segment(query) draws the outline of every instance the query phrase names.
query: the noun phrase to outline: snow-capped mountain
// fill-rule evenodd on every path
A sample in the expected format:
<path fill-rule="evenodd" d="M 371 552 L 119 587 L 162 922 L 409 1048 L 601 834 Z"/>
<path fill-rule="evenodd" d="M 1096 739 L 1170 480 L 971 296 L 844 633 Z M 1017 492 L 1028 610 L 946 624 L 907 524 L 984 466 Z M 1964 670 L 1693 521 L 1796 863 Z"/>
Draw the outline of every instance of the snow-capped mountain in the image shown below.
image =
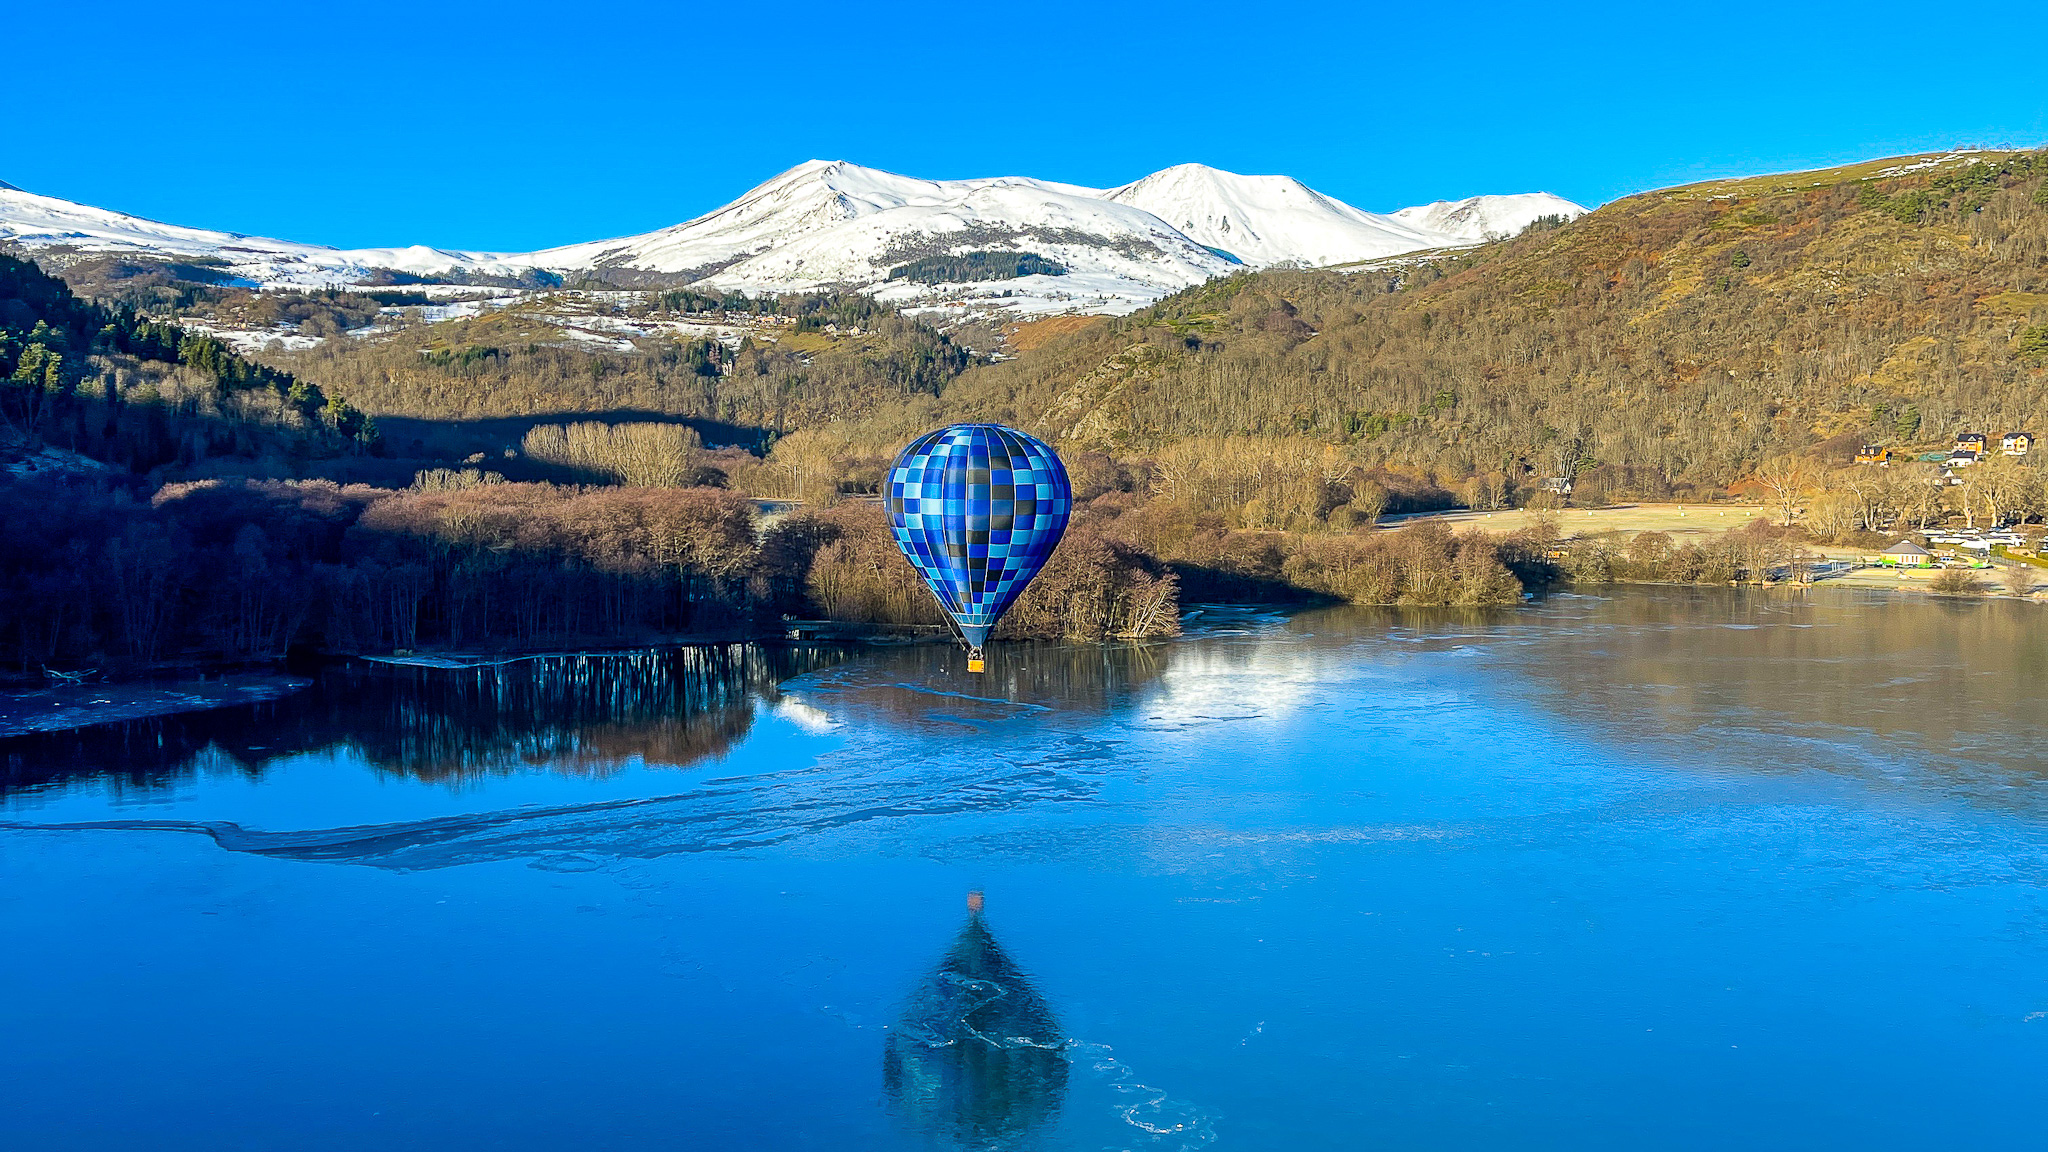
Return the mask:
<path fill-rule="evenodd" d="M 1392 214 L 1394 219 L 1424 231 L 1456 237 L 1467 243 L 1514 235 L 1539 218 L 1556 215 L 1569 220 L 1585 214 L 1586 209 L 1570 201 L 1549 193 L 1539 192 L 1510 195 L 1482 195 L 1456 201 L 1440 201 L 1427 205 L 1402 209 Z"/>
<path fill-rule="evenodd" d="M 811 161 L 790 170 L 706 216 L 645 235 L 547 250 L 506 259 L 548 269 L 613 269 L 685 275 L 710 287 L 774 292 L 850 284 L 901 300 L 948 295 L 944 287 L 888 280 L 891 270 L 922 258 L 975 251 L 1031 253 L 1062 264 L 1069 273 L 1000 281 L 1000 289 L 1030 298 L 1071 298 L 1079 302 L 1144 302 L 1198 283 L 1228 269 L 1231 263 L 1141 209 L 1104 199 L 1094 190 L 1019 177 L 931 182 L 838 162 Z"/>
<path fill-rule="evenodd" d="M 1146 210 L 1202 244 L 1228 253 L 1235 259 L 1254 267 L 1293 261 L 1322 267 L 1460 243 L 1438 231 L 1412 225 L 1395 217 L 1368 213 L 1317 192 L 1287 176 L 1243 176 L 1196 164 L 1182 164 L 1161 171 L 1107 193 L 1107 198 Z"/>
<path fill-rule="evenodd" d="M 1126 312 L 1240 266 L 1331 265 L 1476 242 L 1554 212 L 1576 217 L 1584 209 L 1548 194 L 1478 197 L 1377 215 L 1359 210 L 1283 176 L 1242 176 L 1197 165 L 1180 165 L 1110 191 L 1018 177 L 931 182 L 841 162 L 811 161 L 791 169 L 709 214 L 653 233 L 524 253 L 490 253 L 424 247 L 345 249 L 171 225 L 0 186 L 0 243 L 61 259 L 95 253 L 206 261 L 244 285 L 308 286 L 362 284 L 390 271 L 431 278 L 531 278 L 535 273 L 596 274 L 621 282 L 678 283 L 759 293 L 849 287 L 913 307 L 992 307 L 1011 312 Z M 1010 278 L 931 284 L 890 274 L 926 257 L 957 258 L 970 253 L 1031 254 L 1066 270 Z"/>
<path fill-rule="evenodd" d="M 68 249 L 81 252 L 221 261 L 225 272 L 250 285 L 311 286 L 351 284 L 365 280 L 381 269 L 427 276 L 463 271 L 515 276 L 526 269 L 485 254 L 448 251 L 421 246 L 349 250 L 167 224 L 27 192 L 0 183 L 0 241 L 33 251 Z"/>

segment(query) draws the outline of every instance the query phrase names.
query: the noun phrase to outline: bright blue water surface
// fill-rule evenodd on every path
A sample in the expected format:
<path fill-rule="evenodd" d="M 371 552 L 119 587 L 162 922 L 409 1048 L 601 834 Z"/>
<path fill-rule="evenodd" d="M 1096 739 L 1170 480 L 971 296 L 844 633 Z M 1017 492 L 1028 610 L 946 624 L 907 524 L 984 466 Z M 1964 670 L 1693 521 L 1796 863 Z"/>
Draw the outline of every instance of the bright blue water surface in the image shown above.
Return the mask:
<path fill-rule="evenodd" d="M 22 1149 L 1749 1148 L 2039 1146 L 2048 1045 L 2048 711 L 2040 694 L 2048 625 L 2033 605 L 1667 589 L 1565 598 L 1491 615 L 1200 613 L 1183 640 L 1143 647 L 1004 647 L 979 681 L 950 650 L 749 651 L 544 659 L 471 673 L 340 669 L 286 702 L 1 744 L 0 1143 Z M 970 888 L 988 893 L 978 929 L 962 903 Z"/>

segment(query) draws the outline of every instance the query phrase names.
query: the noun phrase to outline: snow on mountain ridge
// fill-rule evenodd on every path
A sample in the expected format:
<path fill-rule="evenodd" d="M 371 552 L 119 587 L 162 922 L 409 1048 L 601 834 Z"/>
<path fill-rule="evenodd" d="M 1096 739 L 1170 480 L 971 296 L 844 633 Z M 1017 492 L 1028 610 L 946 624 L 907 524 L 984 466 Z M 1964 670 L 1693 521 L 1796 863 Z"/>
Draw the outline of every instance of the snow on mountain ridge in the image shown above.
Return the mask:
<path fill-rule="evenodd" d="M 1126 311 L 1222 272 L 1228 263 L 1144 211 L 1104 200 L 1093 190 L 1017 177 L 938 181 L 901 176 L 840 161 L 809 161 L 771 179 L 711 213 L 657 232 L 504 258 L 512 262 L 548 269 L 594 268 L 685 275 L 708 288 L 761 292 L 800 291 L 849 284 L 906 303 L 962 292 L 1019 302 L 1088 299 L 1091 310 Z M 921 257 L 972 251 L 1034 252 L 1068 267 L 1067 277 L 1033 276 L 969 289 L 901 283 L 890 287 L 889 271 Z"/>
<path fill-rule="evenodd" d="M 1225 250 L 1249 266 L 1265 266 L 1292 261 L 1319 266 L 1344 263 L 1459 243 L 1457 239 L 1386 216 L 1361 211 L 1286 176 L 1243 176 L 1194 163 L 1169 168 L 1108 192 L 1106 197 L 1146 209 L 1204 245 Z"/>
<path fill-rule="evenodd" d="M 303 287 L 363 283 L 384 269 L 428 277 L 527 277 L 534 273 L 619 272 L 760 294 L 851 287 L 904 305 L 994 307 L 1013 312 L 1126 312 L 1244 264 L 1259 267 L 1288 262 L 1329 265 L 1478 241 L 1493 230 L 1516 231 L 1530 219 L 1555 211 L 1578 216 L 1584 209 L 1547 194 L 1470 198 L 1378 215 L 1361 211 L 1285 176 L 1242 176 L 1195 164 L 1178 165 L 1109 191 L 1018 176 L 930 181 L 837 161 L 811 160 L 783 172 L 712 212 L 654 232 L 524 253 L 473 252 L 420 246 L 348 250 L 170 225 L 0 186 L 0 240 L 21 247 L 215 260 L 244 283 Z M 933 285 L 888 278 L 893 268 L 924 258 L 971 251 L 1029 252 L 1060 263 L 1068 272 L 970 284 Z"/>
<path fill-rule="evenodd" d="M 1494 237 L 1516 235 L 1539 217 L 1558 214 L 1568 220 L 1586 214 L 1587 208 L 1547 192 L 1507 195 L 1485 195 L 1401 209 L 1392 216 L 1414 227 L 1453 236 L 1468 244 Z"/>
<path fill-rule="evenodd" d="M 461 271 L 516 276 L 524 269 L 493 254 L 450 251 L 419 246 L 349 250 L 169 224 L 9 188 L 0 191 L 0 240 L 31 250 L 67 248 L 90 252 L 223 261 L 229 274 L 254 284 L 309 287 L 343 285 L 362 281 L 380 269 L 430 275 Z"/>

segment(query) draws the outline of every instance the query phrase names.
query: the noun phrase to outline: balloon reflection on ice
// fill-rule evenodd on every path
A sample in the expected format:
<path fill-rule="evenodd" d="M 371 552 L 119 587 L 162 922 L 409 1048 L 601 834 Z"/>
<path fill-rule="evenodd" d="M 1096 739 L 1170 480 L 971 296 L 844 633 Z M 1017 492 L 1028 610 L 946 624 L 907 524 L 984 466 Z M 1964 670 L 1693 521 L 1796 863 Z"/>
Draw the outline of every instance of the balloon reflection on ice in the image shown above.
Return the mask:
<path fill-rule="evenodd" d="M 929 1137 L 971 1148 L 1006 1147 L 1057 1116 L 1068 1081 L 1067 1043 L 1052 1012 L 1026 976 L 996 942 L 981 916 L 981 896 L 969 896 L 970 918 L 947 953 L 914 993 L 903 1017 L 888 1039 L 883 1064 L 885 1090 L 897 1114 L 907 1125 Z"/>

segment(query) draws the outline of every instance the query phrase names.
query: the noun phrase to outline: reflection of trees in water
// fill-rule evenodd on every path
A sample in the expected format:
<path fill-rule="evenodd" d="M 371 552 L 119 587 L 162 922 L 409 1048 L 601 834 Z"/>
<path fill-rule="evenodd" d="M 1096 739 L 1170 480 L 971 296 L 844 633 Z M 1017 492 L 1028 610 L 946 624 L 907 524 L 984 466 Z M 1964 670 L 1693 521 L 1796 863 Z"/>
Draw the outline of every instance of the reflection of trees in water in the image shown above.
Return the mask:
<path fill-rule="evenodd" d="M 1951 599 L 1823 586 L 1806 590 L 1652 586 L 1615 587 L 1594 595 L 1551 595 L 1524 611 L 1399 610 L 1340 607 L 1301 613 L 1288 626 L 1317 640 L 1398 640 L 1404 653 L 1468 646 L 1491 682 L 1565 719 L 1637 750 L 1650 736 L 1665 739 L 1667 751 L 1756 768 L 1780 769 L 1933 766 L 1949 777 L 2040 778 L 2044 757 L 2038 737 L 2044 712 L 2039 686 L 2048 675 L 2048 618 L 2037 605 L 2011 600 Z"/>
<path fill-rule="evenodd" d="M 500 665 L 453 670 L 352 663 L 327 669 L 303 692 L 271 702 L 0 741 L 0 794 L 67 779 L 102 777 L 118 787 L 161 789 L 200 770 L 238 769 L 255 775 L 277 759 L 330 748 L 350 748 L 384 771 L 440 782 L 540 768 L 579 774 L 606 775 L 633 761 L 680 766 L 723 752 L 750 731 L 755 697 L 774 698 L 779 681 L 841 660 L 842 649 L 737 645 L 535 657 Z"/>
<path fill-rule="evenodd" d="M 1634 740 L 1648 730 L 1691 739 L 1708 724 L 1722 737 L 1752 732 L 1771 737 L 1768 746 L 1745 748 L 1744 761 L 1851 764 L 1866 756 L 1947 762 L 1975 761 L 2032 775 L 2038 773 L 2042 755 L 2035 745 L 2044 713 L 2039 687 L 2048 671 L 2048 622 L 2037 605 L 2008 601 L 1963 601 L 1822 587 L 1811 591 L 1647 588 L 1547 607 L 1546 619 L 1517 621 L 1528 655 L 1542 660 L 1541 674 L 1510 679 L 1528 692 L 1569 694 L 1560 706 L 1571 719 L 1617 730 Z"/>
<path fill-rule="evenodd" d="M 1400 639 L 1399 651 L 1472 644 L 1505 685 L 1583 722 L 1686 736 L 1705 722 L 1818 728 L 1805 734 L 1828 742 L 1869 734 L 1861 754 L 1968 761 L 2031 775 L 2039 772 L 2040 684 L 2048 671 L 2040 606 L 1815 590 L 1804 593 L 1678 587 L 1617 589 L 1605 597 L 1555 597 L 1523 612 L 1333 608 L 1179 644 L 996 644 L 988 674 L 966 674 L 963 653 L 947 644 L 861 650 L 732 646 L 549 657 L 463 671 L 350 664 L 325 669 L 307 691 L 266 703 L 0 740 L 0 795 L 74 777 L 106 780 L 113 789 L 159 790 L 201 770 L 258 773 L 279 758 L 336 747 L 354 750 L 385 771 L 445 782 L 538 769 L 594 774 L 640 760 L 651 764 L 693 764 L 744 739 L 753 721 L 752 699 L 773 696 L 781 679 L 844 662 L 811 680 L 804 697 L 855 723 L 956 731 L 1042 709 L 1085 717 L 1130 707 L 1174 659 L 1248 660 L 1270 649 L 1255 637 L 1264 626 L 1290 639 L 1286 651 L 1349 662 L 1352 642 Z"/>
<path fill-rule="evenodd" d="M 377 714 L 349 716 L 346 743 L 383 770 L 427 780 L 455 780 L 541 768 L 580 775 L 605 776 L 636 760 L 658 765 L 684 765 L 727 750 L 751 729 L 755 696 L 773 694 L 779 681 L 823 663 L 812 650 L 764 649 L 747 644 L 611 654 L 550 656 L 504 665 L 458 671 L 399 668 Z"/>
<path fill-rule="evenodd" d="M 1130 705 L 1139 690 L 1162 674 L 1175 648 L 1167 643 L 1060 644 L 1005 641 L 989 647 L 985 674 L 967 674 L 965 652 L 951 645 L 921 645 L 868 652 L 819 684 L 829 696 L 817 702 L 859 721 L 876 721 L 918 728 L 933 722 L 1012 715 L 1018 707 L 1055 709 L 1066 714 L 1100 714 Z"/>
<path fill-rule="evenodd" d="M 962 929 L 949 951 L 915 991 L 900 1022 L 888 1037 L 883 1060 L 884 1085 L 893 1109 L 907 1125 L 928 1137 L 970 1148 L 1006 1147 L 1055 1117 L 1062 1103 L 1068 1080 L 1067 1043 L 1048 1004 L 995 940 L 977 910 Z"/>

